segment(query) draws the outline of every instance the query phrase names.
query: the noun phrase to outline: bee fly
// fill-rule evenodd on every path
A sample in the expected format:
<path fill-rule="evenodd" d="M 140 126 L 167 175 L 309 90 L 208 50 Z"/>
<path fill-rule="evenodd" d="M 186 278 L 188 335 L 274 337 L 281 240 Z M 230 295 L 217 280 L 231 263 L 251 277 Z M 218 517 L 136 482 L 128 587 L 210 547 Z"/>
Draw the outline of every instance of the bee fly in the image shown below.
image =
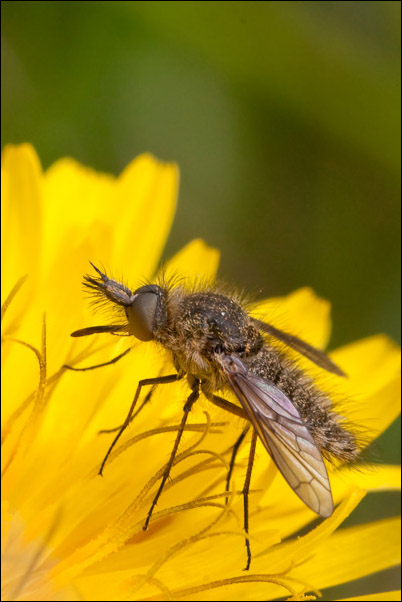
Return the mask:
<path fill-rule="evenodd" d="M 180 286 L 171 286 L 165 283 L 144 285 L 133 292 L 122 284 L 112 279 L 91 264 L 99 276 L 84 276 L 84 285 L 89 289 L 95 300 L 117 308 L 119 319 L 115 324 L 85 328 L 71 333 L 73 337 L 102 333 L 133 336 L 141 341 L 155 341 L 169 352 L 175 370 L 174 374 L 140 380 L 128 414 L 109 448 L 100 468 L 100 475 L 112 449 L 130 421 L 143 386 L 171 383 L 186 377 L 191 392 L 184 405 L 184 412 L 169 461 L 166 466 L 162 479 L 143 526 L 145 530 L 170 472 L 191 407 L 202 392 L 210 402 L 231 413 L 246 419 L 254 427 L 244 490 L 244 527 L 246 535 L 247 563 L 246 570 L 250 567 L 251 555 L 248 537 L 248 495 L 257 437 L 258 436 L 284 478 L 296 494 L 309 508 L 322 517 L 329 517 L 333 511 L 333 500 L 327 471 L 323 458 L 350 462 L 358 456 L 358 445 L 355 437 L 342 423 L 342 418 L 336 413 L 328 396 L 319 390 L 311 378 L 298 368 L 271 340 L 276 340 L 295 350 L 323 369 L 339 376 L 346 376 L 324 353 L 298 338 L 250 316 L 237 295 L 229 295 L 216 288 L 188 291 Z M 232 391 L 240 403 L 236 405 L 216 393 Z M 77 370 L 85 370 L 113 363 L 127 353 L 129 349 L 107 363 Z M 234 447 L 238 448 L 244 432 Z"/>

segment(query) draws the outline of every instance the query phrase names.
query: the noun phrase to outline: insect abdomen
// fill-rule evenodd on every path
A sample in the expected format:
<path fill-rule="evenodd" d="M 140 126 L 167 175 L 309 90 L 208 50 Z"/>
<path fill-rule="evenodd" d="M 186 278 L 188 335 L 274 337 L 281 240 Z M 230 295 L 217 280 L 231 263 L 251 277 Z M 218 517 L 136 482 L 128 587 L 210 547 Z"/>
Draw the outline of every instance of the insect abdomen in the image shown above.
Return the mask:
<path fill-rule="evenodd" d="M 356 437 L 342 423 L 342 418 L 333 410 L 332 403 L 329 397 L 319 389 L 311 378 L 295 366 L 293 362 L 277 349 L 264 344 L 264 347 L 254 355 L 243 360 L 247 368 L 255 374 L 270 381 L 285 393 L 296 407 L 319 448 L 328 459 L 334 458 L 347 462 L 355 460 L 359 452 Z"/>

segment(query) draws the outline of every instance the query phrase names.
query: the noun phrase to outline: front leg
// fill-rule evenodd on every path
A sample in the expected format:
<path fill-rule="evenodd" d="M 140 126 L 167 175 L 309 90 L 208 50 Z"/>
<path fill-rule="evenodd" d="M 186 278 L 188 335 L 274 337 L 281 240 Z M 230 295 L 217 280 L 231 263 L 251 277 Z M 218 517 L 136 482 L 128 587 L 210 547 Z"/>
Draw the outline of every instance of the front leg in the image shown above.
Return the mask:
<path fill-rule="evenodd" d="M 146 519 L 142 528 L 145 532 L 147 528 L 154 509 L 156 505 L 171 471 L 174 461 L 189 413 L 193 405 L 199 396 L 199 382 L 195 379 L 192 386 L 192 392 L 187 399 L 183 409 L 183 417 L 177 433 L 175 442 L 168 462 L 165 468 L 160 485 L 149 510 Z"/>
<path fill-rule="evenodd" d="M 138 399 L 143 386 L 149 385 L 166 384 L 174 382 L 179 380 L 184 376 L 181 374 L 172 374 L 174 375 L 169 375 L 146 379 L 140 380 L 134 398 L 126 418 L 120 429 L 109 448 L 103 460 L 98 474 L 101 476 L 106 462 L 112 450 L 120 437 L 129 424 Z"/>

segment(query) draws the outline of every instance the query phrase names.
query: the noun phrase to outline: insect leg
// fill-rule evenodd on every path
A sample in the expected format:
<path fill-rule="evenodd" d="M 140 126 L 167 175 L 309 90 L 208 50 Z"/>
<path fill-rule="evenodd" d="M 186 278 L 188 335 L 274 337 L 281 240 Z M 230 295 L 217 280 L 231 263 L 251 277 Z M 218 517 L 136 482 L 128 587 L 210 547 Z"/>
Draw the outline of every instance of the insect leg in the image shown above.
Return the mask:
<path fill-rule="evenodd" d="M 228 471 L 226 481 L 226 486 L 225 491 L 228 492 L 229 490 L 230 482 L 233 470 L 235 463 L 236 456 L 240 446 L 244 439 L 249 429 L 249 424 L 242 432 L 236 441 L 233 447 Z M 226 497 L 226 505 L 228 502 L 228 497 Z"/>
<path fill-rule="evenodd" d="M 116 436 L 110 446 L 103 460 L 98 474 L 102 476 L 103 469 L 108 458 L 112 450 L 120 437 L 129 424 L 137 401 L 140 394 L 141 388 L 146 385 L 150 385 L 165 384 L 174 382 L 182 378 L 182 374 L 172 374 L 174 375 L 169 375 L 146 379 L 140 380 L 132 403 L 129 411 L 125 420 Z"/>
<path fill-rule="evenodd" d="M 118 361 L 128 353 L 132 348 L 133 347 L 131 347 L 126 350 L 117 356 L 106 362 L 99 364 L 82 368 L 77 368 L 67 365 L 63 365 L 63 367 L 73 371 L 86 371 L 95 369 L 116 363 Z"/>
<path fill-rule="evenodd" d="M 154 509 L 157 503 L 166 482 L 169 476 L 184 429 L 188 416 L 192 406 L 199 396 L 199 385 L 198 381 L 195 381 L 192 392 L 188 398 L 184 406 L 182 420 L 177 433 L 175 442 L 168 462 L 164 471 L 160 485 L 149 510 L 146 519 L 142 528 L 145 532 L 147 528 Z"/>
<path fill-rule="evenodd" d="M 243 409 L 233 403 L 228 401 L 220 396 L 214 395 L 209 394 L 203 391 L 209 401 L 210 401 L 222 409 L 226 410 L 230 413 L 238 416 L 247 420 L 249 420 Z"/>
<path fill-rule="evenodd" d="M 241 417 L 247 420 L 247 418 L 243 409 L 229 401 L 219 396 L 205 392 L 204 393 L 208 400 L 228 412 Z M 226 481 L 226 486 L 225 491 L 228 492 L 229 488 L 230 481 L 234 466 L 235 460 L 237 453 L 239 447 L 244 438 L 248 430 L 249 426 L 247 426 L 242 433 L 234 445 L 233 449 Z M 228 500 L 226 497 L 226 504 Z"/>
<path fill-rule="evenodd" d="M 250 543 L 248 538 L 249 530 L 249 513 L 248 498 L 250 486 L 251 476 L 255 455 L 257 437 L 257 433 L 254 429 L 253 433 L 250 446 L 249 458 L 248 463 L 246 477 L 244 484 L 242 493 L 244 502 L 244 530 L 246 534 L 246 540 L 245 540 L 247 555 L 247 561 L 246 566 L 243 570 L 249 570 L 251 561 L 251 554 Z"/>
<path fill-rule="evenodd" d="M 146 395 L 144 399 L 137 410 L 133 413 L 130 419 L 129 423 L 131 423 L 133 420 L 150 400 L 155 390 L 156 386 L 157 385 L 153 385 Z M 109 429 L 103 429 L 99 431 L 98 430 L 98 434 L 105 434 L 115 432 L 119 430 L 123 426 L 121 424 L 120 426 Z"/>
<path fill-rule="evenodd" d="M 245 482 L 242 490 L 244 509 L 244 530 L 246 534 L 246 540 L 247 562 L 244 570 L 249 570 L 251 559 L 251 551 L 248 537 L 249 529 L 249 512 L 248 499 L 252 470 L 255 454 L 257 436 L 257 432 L 254 429 L 251 444 Z M 219 407 L 231 413 L 246 419 L 247 417 L 241 408 L 219 396 L 215 395 L 206 394 L 207 398 L 213 403 Z M 228 484 L 233 468 L 236 453 L 249 427 L 248 425 L 235 444 L 230 465 L 227 481 L 226 491 L 228 491 Z"/>

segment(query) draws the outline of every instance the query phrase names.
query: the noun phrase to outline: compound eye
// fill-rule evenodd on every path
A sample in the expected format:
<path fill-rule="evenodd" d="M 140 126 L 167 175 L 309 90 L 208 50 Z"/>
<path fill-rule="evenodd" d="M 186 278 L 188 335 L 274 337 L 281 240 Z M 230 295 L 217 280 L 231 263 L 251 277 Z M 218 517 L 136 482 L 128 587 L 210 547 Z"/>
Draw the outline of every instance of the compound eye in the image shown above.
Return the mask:
<path fill-rule="evenodd" d="M 156 310 L 159 299 L 158 294 L 148 289 L 151 287 L 142 287 L 143 291 L 139 288 L 135 293 L 131 305 L 126 308 L 127 316 L 132 334 L 141 341 L 151 341 L 154 337 L 153 328 Z"/>

